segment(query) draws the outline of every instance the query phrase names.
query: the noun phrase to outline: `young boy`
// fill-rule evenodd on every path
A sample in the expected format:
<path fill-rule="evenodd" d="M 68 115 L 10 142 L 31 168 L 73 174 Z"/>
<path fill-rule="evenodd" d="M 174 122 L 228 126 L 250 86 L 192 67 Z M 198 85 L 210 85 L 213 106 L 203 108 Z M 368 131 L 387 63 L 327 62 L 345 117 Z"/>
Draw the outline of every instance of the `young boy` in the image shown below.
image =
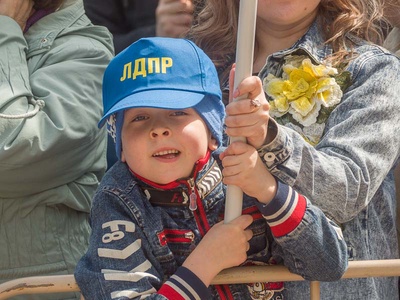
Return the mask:
<path fill-rule="evenodd" d="M 307 279 L 320 280 L 338 280 L 347 267 L 346 246 L 337 227 L 328 220 L 321 211 L 289 187 L 280 183 L 267 172 L 254 146 L 261 147 L 266 135 L 257 134 L 265 130 L 265 114 L 261 111 L 266 103 L 242 100 L 227 110 L 236 118 L 238 132 L 248 137 L 249 144 L 237 142 L 222 152 L 222 134 L 225 115 L 217 74 L 213 62 L 189 40 L 164 38 L 145 38 L 133 44 L 114 58 L 105 72 L 103 89 L 104 115 L 98 126 L 107 121 L 111 135 L 115 138 L 117 154 L 120 160 L 106 174 L 94 198 L 91 215 L 92 234 L 88 251 L 78 264 L 75 275 L 85 299 L 267 299 L 283 299 L 285 291 L 282 284 L 244 284 L 217 286 L 210 285 L 213 278 L 223 269 L 244 264 L 268 264 L 285 263 L 291 270 Z M 225 186 L 222 181 L 222 169 L 226 178 L 241 178 L 239 185 L 246 193 L 243 200 L 243 215 L 226 224 L 222 222 L 225 205 Z M 242 93 L 247 88 L 244 84 L 239 87 Z M 256 95 L 262 90 L 248 93 Z"/>

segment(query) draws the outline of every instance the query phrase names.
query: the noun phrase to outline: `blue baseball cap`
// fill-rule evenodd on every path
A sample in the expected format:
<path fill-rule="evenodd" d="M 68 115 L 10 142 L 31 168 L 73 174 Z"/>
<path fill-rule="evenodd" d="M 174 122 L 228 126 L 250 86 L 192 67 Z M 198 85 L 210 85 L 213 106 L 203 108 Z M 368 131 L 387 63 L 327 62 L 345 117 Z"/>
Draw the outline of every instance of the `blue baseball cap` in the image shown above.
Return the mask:
<path fill-rule="evenodd" d="M 110 132 L 116 142 L 117 155 L 120 156 L 120 132 L 124 110 L 137 107 L 147 107 L 169 109 L 184 109 L 193 107 L 204 120 L 218 144 L 222 145 L 223 120 L 225 115 L 224 106 L 221 99 L 222 95 L 217 72 L 212 61 L 202 50 L 189 40 L 174 38 L 153 37 L 151 38 L 143 38 L 134 43 L 113 58 L 105 71 L 103 79 L 103 98 L 104 114 L 97 126 L 102 127 L 108 119 L 108 126 L 117 124 Z M 118 121 L 114 120 L 118 115 Z"/>

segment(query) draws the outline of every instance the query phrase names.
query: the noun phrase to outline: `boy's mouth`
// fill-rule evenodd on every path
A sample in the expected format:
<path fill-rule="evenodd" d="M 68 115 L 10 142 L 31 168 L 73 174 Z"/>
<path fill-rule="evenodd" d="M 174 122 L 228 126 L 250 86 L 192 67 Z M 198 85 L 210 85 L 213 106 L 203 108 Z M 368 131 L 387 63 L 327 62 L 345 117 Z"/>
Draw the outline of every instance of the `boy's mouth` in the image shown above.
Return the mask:
<path fill-rule="evenodd" d="M 176 150 L 164 150 L 166 151 L 162 151 L 154 153 L 152 156 L 155 157 L 172 158 L 175 157 L 180 154 L 180 151 Z"/>

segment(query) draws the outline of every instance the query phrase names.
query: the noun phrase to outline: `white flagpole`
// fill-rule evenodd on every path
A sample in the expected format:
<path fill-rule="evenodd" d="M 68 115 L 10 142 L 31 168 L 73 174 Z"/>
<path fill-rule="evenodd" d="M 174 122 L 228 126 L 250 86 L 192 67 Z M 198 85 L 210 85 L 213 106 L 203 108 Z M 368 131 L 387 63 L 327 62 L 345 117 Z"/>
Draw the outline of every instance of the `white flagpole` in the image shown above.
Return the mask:
<path fill-rule="evenodd" d="M 236 66 L 234 80 L 234 89 L 236 89 L 240 82 L 247 77 L 252 76 L 254 50 L 255 32 L 257 9 L 257 0 L 241 0 L 239 8 L 238 29 L 236 51 Z M 239 187 L 232 185 L 228 185 L 227 188 L 224 222 L 228 223 L 242 214 L 243 192 Z M 241 141 L 246 142 L 245 137 L 235 137 L 230 140 L 231 143 L 235 141 Z M 248 97 L 244 94 L 243 96 L 233 99 L 234 102 Z"/>

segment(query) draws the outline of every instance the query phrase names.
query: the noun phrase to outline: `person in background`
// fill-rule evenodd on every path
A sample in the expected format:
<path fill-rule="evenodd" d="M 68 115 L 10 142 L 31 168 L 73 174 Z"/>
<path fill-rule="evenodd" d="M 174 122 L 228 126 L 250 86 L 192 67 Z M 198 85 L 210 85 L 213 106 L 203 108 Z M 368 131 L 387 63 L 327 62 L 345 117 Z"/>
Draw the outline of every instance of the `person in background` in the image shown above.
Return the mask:
<path fill-rule="evenodd" d="M 392 28 L 388 35 L 384 41 L 383 46 L 398 56 L 400 55 L 400 0 L 386 0 L 386 4 L 384 10 L 384 14 Z"/>
<path fill-rule="evenodd" d="M 398 243 L 396 233 L 396 198 L 393 172 L 399 161 L 400 145 L 400 100 L 400 64 L 399 59 L 388 51 L 374 44 L 382 42 L 383 0 L 322 0 L 302 1 L 258 0 L 253 70 L 261 78 L 270 106 L 270 126 L 267 139 L 272 141 L 260 149 L 259 153 L 271 174 L 306 197 L 341 226 L 347 245 L 350 260 L 398 259 Z M 192 28 L 188 36 L 211 57 L 218 69 L 222 86 L 227 90 L 230 67 L 235 58 L 237 28 L 238 0 L 207 0 L 204 9 L 199 13 L 197 25 Z M 337 282 L 321 284 L 321 299 L 344 299 L 349 300 L 370 299 L 391 300 L 398 299 L 397 277 L 381 277 L 342 280 Z M 289 299 L 309 299 L 309 284 L 302 282 L 289 282 L 284 285 L 289 291 Z"/>
<path fill-rule="evenodd" d="M 115 52 L 118 53 L 127 47 L 132 43 L 143 37 L 151 37 L 155 36 L 168 37 L 179 37 L 186 33 L 192 24 L 195 10 L 194 0 L 150 0 L 146 1 L 138 0 L 84 0 L 84 4 L 86 13 L 93 23 L 107 27 L 113 35 L 114 39 Z"/>
<path fill-rule="evenodd" d="M 0 282 L 22 277 L 59 274 L 72 274 L 78 260 L 87 249 L 90 229 L 88 220 L 92 197 L 106 169 L 106 132 L 97 130 L 97 121 L 102 114 L 101 95 L 101 76 L 113 56 L 112 37 L 105 28 L 92 25 L 84 13 L 82 0 L 0 0 L 0 258 Z M 42 295 L 39 299 L 60 299 L 60 295 Z M 65 296 L 72 300 L 73 294 Z"/>
<path fill-rule="evenodd" d="M 227 128 L 228 135 L 245 137 L 248 143 L 238 142 L 225 149 L 221 147 L 225 108 L 222 102 L 218 76 L 212 61 L 189 40 L 155 37 L 141 39 L 116 56 L 106 70 L 103 82 L 104 115 L 99 123 L 100 128 L 107 122 L 120 160 L 106 173 L 94 198 L 91 214 L 92 233 L 88 251 L 78 264 L 75 277 L 85 299 L 266 299 L 286 299 L 284 291 L 271 298 L 268 287 L 282 284 L 262 283 L 212 286 L 211 281 L 221 270 L 242 264 L 247 265 L 285 264 L 294 272 L 310 280 L 338 280 L 347 268 L 347 248 L 342 238 L 340 229 L 305 198 L 286 185 L 276 180 L 267 170 L 256 150 L 264 143 L 267 131 L 269 107 L 260 84 L 257 89 L 250 89 L 255 81 L 261 83 L 257 77 L 246 78 L 233 95 L 247 94 L 249 98 L 227 106 L 227 122 L 234 123 Z M 243 215 L 227 223 L 223 223 L 226 184 L 234 183 L 243 190 Z"/>
<path fill-rule="evenodd" d="M 383 43 L 383 47 L 384 47 L 399 57 L 400 55 L 400 0 L 387 0 L 385 4 L 384 11 L 384 15 L 389 26 L 389 31 L 385 38 Z M 397 198 L 400 202 L 400 165 L 395 169 Z M 398 216 L 400 216 L 400 204 L 397 208 L 398 210 Z M 400 221 L 398 225 L 398 229 L 399 235 L 400 233 Z M 400 240 L 400 234 L 398 239 Z"/>
<path fill-rule="evenodd" d="M 400 57 L 400 0 L 387 0 L 387 2 L 384 10 L 384 14 L 392 28 L 387 36 L 384 41 L 383 46 L 390 51 L 399 57 Z M 396 186 L 397 210 L 397 233 L 399 244 L 399 253 L 400 251 L 400 164 L 398 164 L 394 171 L 395 180 Z M 400 294 L 400 277 L 399 279 L 399 296 Z"/>

